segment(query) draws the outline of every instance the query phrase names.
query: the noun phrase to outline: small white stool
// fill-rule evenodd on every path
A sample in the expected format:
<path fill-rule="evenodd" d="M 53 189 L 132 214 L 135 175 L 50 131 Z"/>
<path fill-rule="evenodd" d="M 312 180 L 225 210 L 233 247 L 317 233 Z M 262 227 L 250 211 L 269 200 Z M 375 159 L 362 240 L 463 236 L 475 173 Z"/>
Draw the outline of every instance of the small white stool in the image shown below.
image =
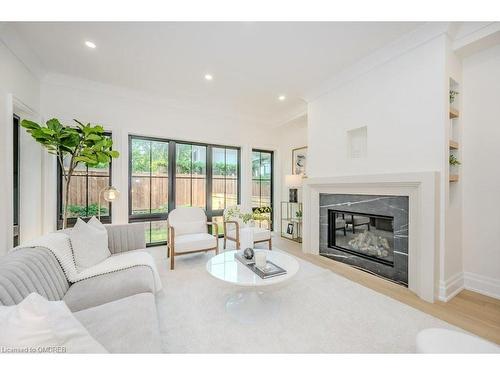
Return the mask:
<path fill-rule="evenodd" d="M 462 353 L 500 353 L 500 346 L 473 335 L 447 329 L 435 328 L 428 329 L 425 329 L 419 332 L 416 339 L 417 353 L 433 354 Z"/>

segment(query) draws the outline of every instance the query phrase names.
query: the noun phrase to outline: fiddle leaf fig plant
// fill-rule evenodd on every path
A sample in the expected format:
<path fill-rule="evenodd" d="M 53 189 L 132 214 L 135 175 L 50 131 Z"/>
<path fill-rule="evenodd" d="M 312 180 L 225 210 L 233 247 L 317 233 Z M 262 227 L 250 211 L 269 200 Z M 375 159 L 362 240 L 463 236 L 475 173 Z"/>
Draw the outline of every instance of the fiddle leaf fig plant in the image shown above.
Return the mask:
<path fill-rule="evenodd" d="M 65 185 L 65 194 L 63 198 L 63 229 L 67 226 L 68 204 L 71 179 L 77 166 L 82 163 L 90 167 L 95 167 L 101 164 L 109 163 L 111 159 L 119 157 L 119 152 L 112 149 L 113 141 L 104 134 L 104 128 L 99 125 L 84 124 L 75 119 L 76 127 L 64 125 L 56 118 L 48 120 L 44 126 L 29 120 L 23 120 L 21 124 L 33 138 L 45 148 L 50 154 L 55 155 L 63 176 Z"/>

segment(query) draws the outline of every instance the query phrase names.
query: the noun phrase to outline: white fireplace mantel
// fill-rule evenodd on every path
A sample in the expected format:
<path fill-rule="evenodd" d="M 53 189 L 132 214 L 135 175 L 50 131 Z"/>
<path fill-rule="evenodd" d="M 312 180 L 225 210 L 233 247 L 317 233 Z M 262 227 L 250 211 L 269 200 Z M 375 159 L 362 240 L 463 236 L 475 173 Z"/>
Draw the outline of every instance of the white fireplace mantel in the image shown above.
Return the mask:
<path fill-rule="evenodd" d="M 409 196 L 409 264 L 408 287 L 421 298 L 430 302 L 434 302 L 437 289 L 439 250 L 439 172 L 400 173 L 310 178 L 304 179 L 303 188 L 303 252 L 319 255 L 319 197 L 321 193 L 336 194 L 354 194 Z"/>

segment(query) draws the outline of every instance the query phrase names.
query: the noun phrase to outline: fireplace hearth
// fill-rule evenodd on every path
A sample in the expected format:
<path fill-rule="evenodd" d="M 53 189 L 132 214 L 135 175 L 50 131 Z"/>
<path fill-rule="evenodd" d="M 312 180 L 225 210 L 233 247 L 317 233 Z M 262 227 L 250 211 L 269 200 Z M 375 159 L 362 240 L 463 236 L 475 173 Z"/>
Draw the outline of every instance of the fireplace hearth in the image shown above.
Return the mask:
<path fill-rule="evenodd" d="M 402 196 L 361 195 L 343 194 L 320 194 L 320 255 L 331 258 L 367 271 L 401 284 L 408 286 L 408 197 Z"/>

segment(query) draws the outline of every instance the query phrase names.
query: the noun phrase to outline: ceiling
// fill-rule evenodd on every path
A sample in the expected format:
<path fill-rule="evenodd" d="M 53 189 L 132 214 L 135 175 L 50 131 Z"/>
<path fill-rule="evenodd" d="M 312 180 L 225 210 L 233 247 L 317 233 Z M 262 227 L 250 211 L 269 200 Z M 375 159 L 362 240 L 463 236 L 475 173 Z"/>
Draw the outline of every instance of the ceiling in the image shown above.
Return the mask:
<path fill-rule="evenodd" d="M 198 107 L 202 106 L 253 118 L 264 123 L 281 123 L 306 110 L 306 103 L 301 99 L 305 93 L 356 61 L 421 25 L 415 22 L 179 22 L 100 22 L 37 23 L 10 23 L 20 38 L 36 56 L 45 72 L 58 73 L 142 91 Z M 91 49 L 83 45 L 86 40 L 94 42 L 98 48 Z M 215 78 L 210 82 L 203 79 L 207 72 Z M 285 95 L 287 100 L 279 101 L 279 95 Z"/>

